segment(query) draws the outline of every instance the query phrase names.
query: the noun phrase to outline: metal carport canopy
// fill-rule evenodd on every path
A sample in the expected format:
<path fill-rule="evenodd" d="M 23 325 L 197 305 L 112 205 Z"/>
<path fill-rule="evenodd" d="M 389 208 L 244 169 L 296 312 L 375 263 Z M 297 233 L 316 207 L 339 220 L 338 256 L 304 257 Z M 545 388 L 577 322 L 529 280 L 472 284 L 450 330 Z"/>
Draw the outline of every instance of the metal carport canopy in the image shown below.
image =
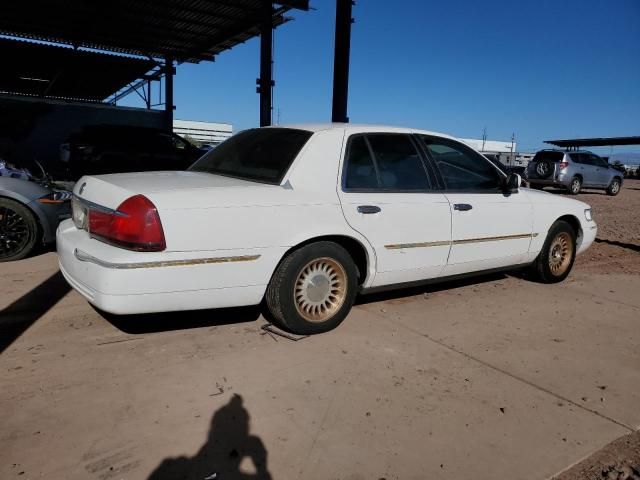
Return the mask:
<path fill-rule="evenodd" d="M 0 38 L 0 56 L 5 64 L 0 70 L 0 92 L 4 93 L 49 98 L 54 98 L 98 102 L 102 101 L 114 92 L 143 76 L 158 64 L 154 61 L 135 57 L 100 53 L 47 44 L 19 41 Z"/>
<path fill-rule="evenodd" d="M 260 27 L 264 12 L 262 0 L 114 0 L 110 1 L 62 0 L 21 0 L 1 2 L 0 11 L 0 34 L 108 51 L 152 57 L 172 58 L 180 62 L 196 62 L 213 59 L 215 55 L 260 34 Z M 283 15 L 291 8 L 308 9 L 308 0 L 284 0 L 275 2 L 279 7 L 273 10 L 272 21 L 275 28 L 289 19 Z"/>
<path fill-rule="evenodd" d="M 590 147 L 603 146 L 640 145 L 640 136 L 629 136 L 625 137 L 609 137 L 587 138 L 574 139 L 552 140 L 546 140 L 545 143 L 564 148 Z"/>

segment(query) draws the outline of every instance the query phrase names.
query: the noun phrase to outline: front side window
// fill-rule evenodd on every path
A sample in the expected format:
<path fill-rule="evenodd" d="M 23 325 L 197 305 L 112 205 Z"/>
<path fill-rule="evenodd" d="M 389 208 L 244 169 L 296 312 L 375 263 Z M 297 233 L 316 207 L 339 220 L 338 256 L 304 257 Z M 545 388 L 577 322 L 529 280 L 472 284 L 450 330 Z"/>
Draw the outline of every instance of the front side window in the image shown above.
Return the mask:
<path fill-rule="evenodd" d="M 208 152 L 189 168 L 189 170 L 216 174 L 266 183 L 279 184 L 291 165 L 293 161 L 311 136 L 312 132 L 301 130 L 285 128 L 249 129 L 233 136 Z"/>
<path fill-rule="evenodd" d="M 467 190 L 496 191 L 500 189 L 502 181 L 502 176 L 498 171 L 486 158 L 469 148 L 457 142 L 446 139 L 422 136 L 422 139 L 428 152 L 438 168 L 443 178 L 446 188 L 450 190 Z"/>
<path fill-rule="evenodd" d="M 369 134 L 352 136 L 348 145 L 345 169 L 345 180 L 344 185 L 347 190 L 370 189 L 385 191 L 423 191 L 429 189 L 429 183 L 425 168 L 417 150 L 409 136 L 404 134 Z"/>
<path fill-rule="evenodd" d="M 591 164 L 597 167 L 606 168 L 608 168 L 608 162 L 607 162 L 602 158 L 596 155 L 592 154 L 590 154 L 591 162 Z"/>

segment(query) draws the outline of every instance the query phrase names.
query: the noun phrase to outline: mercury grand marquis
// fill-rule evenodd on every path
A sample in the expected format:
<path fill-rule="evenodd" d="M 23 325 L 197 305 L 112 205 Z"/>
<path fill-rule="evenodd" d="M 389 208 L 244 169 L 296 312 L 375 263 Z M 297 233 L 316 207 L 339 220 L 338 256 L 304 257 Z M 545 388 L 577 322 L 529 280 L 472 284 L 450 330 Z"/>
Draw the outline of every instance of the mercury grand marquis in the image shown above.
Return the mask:
<path fill-rule="evenodd" d="M 326 124 L 252 129 L 237 134 L 203 156 L 187 170 L 85 176 L 75 185 L 71 219 L 61 222 L 57 234 L 60 269 L 70 285 L 98 308 L 117 315 L 265 304 L 272 317 L 284 328 L 300 334 L 320 333 L 334 328 L 348 315 L 357 294 L 490 271 L 528 268 L 539 281 L 550 284 L 567 278 L 577 255 L 589 247 L 597 234 L 589 205 L 576 200 L 521 187 L 518 174 L 505 175 L 481 154 L 451 136 L 426 131 L 403 128 L 341 124 Z"/>

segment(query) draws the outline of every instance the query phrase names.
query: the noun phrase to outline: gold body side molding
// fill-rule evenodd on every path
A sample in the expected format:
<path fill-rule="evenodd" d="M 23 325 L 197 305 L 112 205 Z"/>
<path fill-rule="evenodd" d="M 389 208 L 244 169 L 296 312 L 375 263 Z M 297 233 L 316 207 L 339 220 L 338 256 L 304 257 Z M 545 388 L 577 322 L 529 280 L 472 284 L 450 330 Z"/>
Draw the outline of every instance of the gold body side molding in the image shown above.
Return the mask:
<path fill-rule="evenodd" d="M 485 242 L 509 240 L 531 238 L 535 238 L 540 234 L 536 233 L 533 233 L 531 234 L 519 234 L 502 236 L 484 237 L 465 239 L 461 239 L 450 241 L 441 241 L 427 242 L 385 245 L 385 248 L 392 250 L 398 249 L 421 248 L 443 246 L 473 243 L 480 243 Z"/>

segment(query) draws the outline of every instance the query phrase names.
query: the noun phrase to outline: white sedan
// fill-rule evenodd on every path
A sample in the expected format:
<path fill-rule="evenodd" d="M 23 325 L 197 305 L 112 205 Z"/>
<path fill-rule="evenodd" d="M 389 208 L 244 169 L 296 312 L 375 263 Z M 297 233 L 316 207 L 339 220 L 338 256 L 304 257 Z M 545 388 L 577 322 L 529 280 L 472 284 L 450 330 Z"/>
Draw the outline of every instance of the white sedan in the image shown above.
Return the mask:
<path fill-rule="evenodd" d="M 82 177 L 74 189 L 73 218 L 60 224 L 57 236 L 60 269 L 69 283 L 99 309 L 116 314 L 127 314 L 229 307 L 265 303 L 273 317 L 287 330 L 303 334 L 327 331 L 337 326 L 349 313 L 357 293 L 444 280 L 482 272 L 528 267 L 542 283 L 562 281 L 570 272 L 576 255 L 590 246 L 597 232 L 588 204 L 549 193 L 521 188 L 519 175 L 506 176 L 478 152 L 449 136 L 413 129 L 342 124 L 325 124 L 253 129 L 239 133 L 205 155 L 187 171 L 133 173 Z"/>

